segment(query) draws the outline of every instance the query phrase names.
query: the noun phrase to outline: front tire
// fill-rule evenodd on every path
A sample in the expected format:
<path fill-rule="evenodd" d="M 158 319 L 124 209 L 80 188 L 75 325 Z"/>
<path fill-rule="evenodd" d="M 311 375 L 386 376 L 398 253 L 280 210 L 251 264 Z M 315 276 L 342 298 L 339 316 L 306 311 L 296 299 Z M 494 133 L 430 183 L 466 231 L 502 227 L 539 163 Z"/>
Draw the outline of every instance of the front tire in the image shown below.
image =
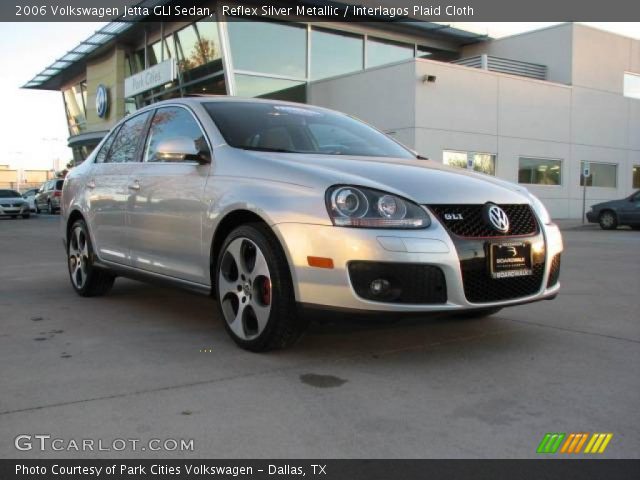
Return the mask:
<path fill-rule="evenodd" d="M 67 245 L 68 267 L 71 283 L 75 291 L 81 296 L 85 297 L 100 296 L 106 294 L 112 287 L 116 277 L 110 273 L 95 267 L 94 262 L 95 256 L 86 224 L 83 220 L 78 220 L 72 225 L 67 241 Z"/>
<path fill-rule="evenodd" d="M 613 230 L 617 228 L 618 224 L 617 218 L 614 212 L 608 210 L 601 213 L 599 217 L 599 224 L 602 230 Z"/>
<path fill-rule="evenodd" d="M 297 341 L 304 330 L 304 323 L 298 315 L 288 263 L 279 243 L 268 227 L 257 223 L 244 225 L 233 230 L 225 240 L 218 256 L 214 279 L 218 302 L 218 309 L 227 331 L 234 341 L 241 347 L 249 351 L 258 352 L 288 347 Z"/>

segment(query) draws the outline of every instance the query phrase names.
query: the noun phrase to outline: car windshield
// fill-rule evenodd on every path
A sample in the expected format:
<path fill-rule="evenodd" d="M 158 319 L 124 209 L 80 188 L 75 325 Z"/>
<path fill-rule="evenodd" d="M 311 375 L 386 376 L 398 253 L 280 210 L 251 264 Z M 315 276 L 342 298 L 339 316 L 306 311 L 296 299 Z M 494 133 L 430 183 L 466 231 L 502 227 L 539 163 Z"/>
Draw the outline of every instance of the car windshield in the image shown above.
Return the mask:
<path fill-rule="evenodd" d="M 293 153 L 387 157 L 406 158 L 416 158 L 412 153 L 397 143 L 371 127 L 344 114 L 294 105 L 251 102 L 212 102 L 203 104 L 216 124 L 225 140 L 230 146 L 241 149 Z"/>
<path fill-rule="evenodd" d="M 0 198 L 18 198 L 22 196 L 16 191 L 12 190 L 11 190 L 0 190 Z"/>

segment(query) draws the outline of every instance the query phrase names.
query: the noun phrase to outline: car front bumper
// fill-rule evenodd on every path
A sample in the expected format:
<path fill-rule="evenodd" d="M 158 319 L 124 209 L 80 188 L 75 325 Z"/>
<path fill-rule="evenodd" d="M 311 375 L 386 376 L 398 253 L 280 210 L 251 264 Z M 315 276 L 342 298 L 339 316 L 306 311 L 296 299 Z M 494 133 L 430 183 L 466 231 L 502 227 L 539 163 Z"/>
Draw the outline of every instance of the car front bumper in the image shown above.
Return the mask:
<path fill-rule="evenodd" d="M 30 212 L 29 206 L 25 204 L 21 206 L 16 206 L 6 207 L 0 206 L 0 216 L 17 215 L 29 214 Z"/>
<path fill-rule="evenodd" d="M 285 223 L 275 225 L 274 229 L 283 246 L 291 267 L 296 299 L 300 303 L 332 308 L 367 311 L 412 312 L 423 312 L 454 311 L 505 306 L 531 302 L 555 296 L 559 289 L 559 282 L 547 288 L 553 258 L 563 250 L 562 237 L 556 225 L 544 225 L 538 238 L 544 241 L 544 265 L 539 290 L 533 294 L 505 300 L 477 303 L 470 302 L 466 299 L 460 258 L 455 243 L 442 225 L 435 221 L 429 228 L 422 230 L 394 230 L 346 228 L 324 225 Z M 425 303 L 397 303 L 371 300 L 363 298 L 356 293 L 349 274 L 349 263 L 356 261 L 382 262 L 396 264 L 420 264 L 440 267 L 446 281 L 446 302 L 437 304 Z M 309 266 L 309 256 L 333 259 L 333 268 L 321 268 Z M 509 240 L 510 236 L 491 240 Z"/>

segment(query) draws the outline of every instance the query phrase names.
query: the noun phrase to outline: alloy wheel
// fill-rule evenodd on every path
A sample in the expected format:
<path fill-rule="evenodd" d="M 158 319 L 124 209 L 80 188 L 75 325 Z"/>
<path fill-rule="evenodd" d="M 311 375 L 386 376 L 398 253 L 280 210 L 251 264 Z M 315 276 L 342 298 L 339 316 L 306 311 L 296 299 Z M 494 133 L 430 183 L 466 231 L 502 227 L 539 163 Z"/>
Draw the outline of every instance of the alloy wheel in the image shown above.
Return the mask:
<path fill-rule="evenodd" d="M 77 289 L 82 289 L 86 281 L 88 272 L 89 254 L 89 250 L 87 238 L 85 231 L 80 226 L 76 226 L 73 230 L 70 240 L 68 256 L 69 266 L 72 281 Z"/>
<path fill-rule="evenodd" d="M 604 227 L 609 228 L 610 228 L 614 225 L 614 221 L 615 221 L 614 217 L 611 213 L 607 212 L 606 212 L 601 216 L 601 221 Z"/>
<path fill-rule="evenodd" d="M 218 278 L 218 296 L 225 320 L 234 334 L 243 340 L 250 340 L 259 336 L 265 329 L 271 313 L 272 295 L 271 275 L 265 256 L 256 243 L 245 237 L 240 237 L 233 240 L 224 251 L 220 266 Z"/>

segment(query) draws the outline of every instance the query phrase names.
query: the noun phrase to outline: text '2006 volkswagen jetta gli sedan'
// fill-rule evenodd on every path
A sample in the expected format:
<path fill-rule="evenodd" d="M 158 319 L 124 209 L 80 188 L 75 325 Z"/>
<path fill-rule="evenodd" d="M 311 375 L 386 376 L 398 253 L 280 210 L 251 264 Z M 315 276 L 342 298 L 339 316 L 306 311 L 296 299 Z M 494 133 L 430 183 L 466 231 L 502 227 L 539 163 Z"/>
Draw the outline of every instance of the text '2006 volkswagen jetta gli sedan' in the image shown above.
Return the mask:
<path fill-rule="evenodd" d="M 215 294 L 224 325 L 235 342 L 248 350 L 259 351 L 291 345 L 304 330 L 304 315 L 297 314 L 303 306 L 374 312 L 452 312 L 487 315 L 503 307 L 555 297 L 557 293 L 562 238 L 541 202 L 523 188 L 488 176 L 450 168 L 419 158 L 405 147 L 371 127 L 344 114 L 312 106 L 272 101 L 217 97 L 195 97 L 157 103 L 128 116 L 113 129 L 85 162 L 71 171 L 63 187 L 62 222 L 71 282 L 78 295 L 93 296 L 107 293 L 117 275 L 160 280 Z"/>

